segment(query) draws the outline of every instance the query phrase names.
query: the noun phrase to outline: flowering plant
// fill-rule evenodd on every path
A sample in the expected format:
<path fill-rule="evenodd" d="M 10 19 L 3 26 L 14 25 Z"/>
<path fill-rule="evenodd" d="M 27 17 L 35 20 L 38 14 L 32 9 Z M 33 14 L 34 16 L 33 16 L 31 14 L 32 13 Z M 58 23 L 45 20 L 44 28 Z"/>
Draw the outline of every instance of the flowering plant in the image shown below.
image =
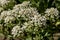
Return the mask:
<path fill-rule="evenodd" d="M 12 39 L 18 38 L 20 40 L 53 40 L 53 35 L 55 32 L 59 32 L 60 19 L 58 18 L 60 18 L 59 15 L 60 11 L 59 13 L 59 7 L 60 9 L 59 5 L 57 6 L 58 3 L 56 2 L 60 2 L 60 1 L 57 1 L 55 0 L 54 1 L 50 0 L 52 1 L 48 0 L 47 1 L 41 0 L 43 1 L 39 0 L 34 1 L 36 0 L 29 0 L 31 1 L 27 0 L 2 0 L 4 1 L 0 0 L 0 33 L 2 37 L 3 35 L 4 39 L 4 40 L 8 38 L 10 40 L 14 40 Z"/>

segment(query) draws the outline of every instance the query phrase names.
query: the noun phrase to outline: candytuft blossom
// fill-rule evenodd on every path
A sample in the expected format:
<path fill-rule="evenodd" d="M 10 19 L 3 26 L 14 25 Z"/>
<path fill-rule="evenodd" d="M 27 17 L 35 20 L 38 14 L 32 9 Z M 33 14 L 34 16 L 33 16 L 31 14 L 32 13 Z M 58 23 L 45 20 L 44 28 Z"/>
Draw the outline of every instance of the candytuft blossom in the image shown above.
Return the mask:
<path fill-rule="evenodd" d="M 57 19 L 59 16 L 59 10 L 58 12 L 57 8 L 55 8 L 51 7 L 53 8 L 46 9 L 45 14 L 46 12 L 45 17 L 48 19 L 52 18 L 52 21 L 56 21 L 53 19 Z"/>

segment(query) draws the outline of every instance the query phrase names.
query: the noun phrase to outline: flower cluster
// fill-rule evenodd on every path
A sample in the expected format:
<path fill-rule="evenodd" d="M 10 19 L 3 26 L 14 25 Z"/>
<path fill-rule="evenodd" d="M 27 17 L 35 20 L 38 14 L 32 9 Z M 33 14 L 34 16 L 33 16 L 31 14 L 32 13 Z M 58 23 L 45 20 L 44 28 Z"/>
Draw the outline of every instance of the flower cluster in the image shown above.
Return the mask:
<path fill-rule="evenodd" d="M 11 29 L 10 31 L 12 36 L 13 35 L 13 37 L 19 37 L 19 36 L 21 37 L 23 35 L 24 38 L 24 35 L 26 34 L 27 36 L 29 33 L 32 33 L 32 34 L 40 34 L 35 32 L 40 32 L 40 28 L 42 29 L 42 28 L 45 28 L 47 25 L 46 25 L 47 23 L 46 22 L 47 22 L 47 20 L 50 20 L 50 18 L 55 19 L 55 16 L 57 18 L 59 14 L 58 10 L 55 8 L 46 9 L 45 14 L 43 15 L 42 14 L 39 14 L 38 10 L 36 8 L 31 7 L 31 5 L 30 5 L 30 1 L 25 1 L 22 4 L 18 4 L 14 6 L 12 10 L 5 10 L 5 11 L 3 11 L 4 9 L 3 8 L 0 8 L 0 12 L 2 12 L 0 13 L 0 22 L 3 20 L 3 22 L 2 23 L 0 23 L 0 25 L 7 27 L 7 29 L 11 26 Z M 8 5 L 8 4 L 10 2 L 9 0 L 4 0 L 4 1 L 0 0 L 0 4 L 3 7 L 4 5 Z M 13 25 L 11 26 L 11 24 Z M 9 26 L 9 27 L 6 26 Z M 12 27 L 12 26 L 14 26 Z M 24 34 L 24 33 L 26 33 Z M 4 2 L 4 3 L 3 2 Z M 53 21 L 53 20 L 52 20 Z M 7 31 L 8 31 L 8 30 Z"/>
<path fill-rule="evenodd" d="M 14 6 L 12 11 L 14 13 L 14 15 L 16 18 L 19 18 L 20 17 L 21 18 L 22 17 L 23 19 L 22 20 L 25 20 L 25 22 L 21 26 L 22 26 L 22 29 L 26 31 L 29 32 L 29 30 L 33 30 L 33 29 L 31 29 L 31 27 L 36 26 L 36 27 L 38 26 L 38 27 L 42 27 L 44 25 L 45 26 L 46 25 L 46 19 L 45 16 L 43 16 L 41 14 L 38 13 L 38 11 L 36 10 L 36 8 L 33 8 L 27 5 L 29 5 L 29 2 L 23 2 L 22 4 L 15 5 L 15 7 Z M 13 31 L 12 32 L 13 33 Z M 26 4 L 25 4 L 26 3 Z M 24 4 L 24 5 L 23 4 Z M 14 27 L 13 28 L 14 28 Z M 12 29 L 13 30 L 13 29 Z M 30 31 L 31 32 L 31 31 Z M 18 33 L 17 34 L 18 34 Z"/>
<path fill-rule="evenodd" d="M 0 11 L 2 8 L 6 10 L 13 8 L 13 7 L 15 4 L 15 0 L 0 0 Z"/>
<path fill-rule="evenodd" d="M 7 0 L 0 0 L 0 6 L 1 6 L 4 7 L 2 6 L 9 5 L 7 4 L 11 1 Z"/>
<path fill-rule="evenodd" d="M 22 33 L 23 33 L 23 29 L 21 28 L 19 28 L 21 27 L 17 25 L 13 27 L 12 31 L 13 37 L 18 36 Z"/>
<path fill-rule="evenodd" d="M 15 9 L 21 8 L 20 9 L 24 8 L 28 8 L 29 4 L 30 6 L 30 1 L 26 2 L 28 1 L 25 1 L 21 4 L 16 5 L 12 8 Z"/>
<path fill-rule="evenodd" d="M 14 27 L 13 25 L 12 33 L 13 37 L 20 35 L 20 33 L 21 33 L 25 32 L 23 30 L 27 31 L 28 33 L 29 31 L 29 30 L 34 30 L 30 28 L 34 26 L 37 27 L 41 27 L 46 25 L 46 20 L 45 16 L 43 16 L 40 14 L 38 12 L 36 8 L 30 7 L 30 2 L 28 1 L 27 3 L 26 1 L 21 4 L 15 5 L 13 8 L 13 10 L 10 10 L 1 12 L 0 17 L 0 21 L 4 20 L 5 25 L 6 27 L 9 23 L 14 24 L 13 22 L 18 21 L 18 23 L 15 23 Z M 24 21 L 24 23 L 21 22 Z M 17 26 L 16 27 L 16 25 L 17 25 Z M 18 25 L 19 25 L 19 26 L 18 27 Z M 34 29 L 35 29 L 35 28 L 34 27 Z M 30 31 L 31 32 L 33 31 Z"/>
<path fill-rule="evenodd" d="M 53 20 L 52 21 L 54 21 L 54 19 L 58 18 L 59 16 L 59 10 L 58 12 L 57 8 L 52 8 L 54 7 L 48 9 L 47 8 L 45 12 L 46 14 L 45 15 L 47 18 L 48 19 L 52 18 Z"/>

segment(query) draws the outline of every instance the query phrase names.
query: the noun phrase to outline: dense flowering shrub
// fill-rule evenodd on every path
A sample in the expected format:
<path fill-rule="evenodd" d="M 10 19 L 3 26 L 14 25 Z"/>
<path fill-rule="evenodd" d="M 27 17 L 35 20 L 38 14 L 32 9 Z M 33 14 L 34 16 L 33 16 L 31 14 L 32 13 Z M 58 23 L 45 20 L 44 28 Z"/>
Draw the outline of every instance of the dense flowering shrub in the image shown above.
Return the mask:
<path fill-rule="evenodd" d="M 44 6 L 44 10 L 39 9 L 41 8 L 40 5 L 42 4 L 39 4 L 39 1 L 35 1 L 33 2 L 38 2 L 33 4 L 32 2 L 34 1 L 24 1 L 26 0 L 22 1 L 19 0 L 20 4 L 16 2 L 19 2 L 15 0 L 2 0 L 4 1 L 0 0 L 0 33 L 6 37 L 4 38 L 9 38 L 9 40 L 12 40 L 16 38 L 19 38 L 19 40 L 46 40 L 44 39 L 48 40 L 52 40 L 52 38 L 50 38 L 54 35 L 52 34 L 56 32 L 56 30 L 57 32 L 59 28 L 57 26 L 60 24 L 58 21 L 59 21 L 59 13 L 58 9 L 54 7 L 50 7 L 50 9 L 48 6 L 45 8 Z M 34 5 L 37 7 L 32 6 Z M 46 4 L 48 5 L 49 5 L 50 4 Z M 43 3 L 42 1 L 41 3 Z M 57 27 L 57 30 L 56 29 Z"/>

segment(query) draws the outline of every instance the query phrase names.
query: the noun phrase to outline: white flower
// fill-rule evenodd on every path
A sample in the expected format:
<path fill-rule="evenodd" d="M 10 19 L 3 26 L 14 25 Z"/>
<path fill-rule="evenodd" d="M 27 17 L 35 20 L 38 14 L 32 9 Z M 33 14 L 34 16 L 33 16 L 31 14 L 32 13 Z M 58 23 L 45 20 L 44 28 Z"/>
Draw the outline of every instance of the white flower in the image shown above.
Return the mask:
<path fill-rule="evenodd" d="M 16 25 L 18 26 L 13 27 L 12 31 L 13 37 L 14 37 L 20 33 L 18 33 L 20 29 L 20 26 Z"/>
<path fill-rule="evenodd" d="M 56 18 L 59 14 L 59 10 L 58 12 L 57 8 L 49 8 L 51 9 L 46 9 L 45 13 L 47 13 L 44 15 L 49 16 L 51 16 L 51 18 L 54 18 L 55 15 Z"/>
<path fill-rule="evenodd" d="M 0 6 L 8 5 L 7 4 L 11 1 L 5 0 L 0 0 Z"/>
<path fill-rule="evenodd" d="M 54 20 L 59 18 L 59 10 L 58 12 L 57 8 L 48 8 L 50 9 L 46 9 L 45 14 L 46 12 L 45 16 L 49 21 L 51 17 L 51 21 L 55 22 L 56 21 Z"/>
<path fill-rule="evenodd" d="M 34 17 L 33 16 L 32 22 L 33 20 L 34 24 L 40 26 L 38 27 L 42 27 L 43 24 L 45 27 L 46 24 L 46 20 L 45 16 L 40 16 L 42 15 L 38 16 L 38 15 Z"/>
<path fill-rule="evenodd" d="M 28 6 L 30 2 L 31 1 L 25 1 L 20 5 L 24 6 Z"/>
<path fill-rule="evenodd" d="M 18 9 L 16 8 L 22 9 L 20 8 L 25 8 L 29 7 L 27 6 L 31 4 L 28 4 L 31 2 L 29 1 L 25 1 L 21 4 L 16 5 L 12 8 L 14 9 Z"/>
<path fill-rule="evenodd" d="M 1 12 L 1 18 L 5 18 L 3 17 L 7 16 L 7 12 L 9 11 L 5 11 Z"/>
<path fill-rule="evenodd" d="M 4 19 L 5 23 L 6 23 L 10 21 L 10 22 L 15 20 L 16 19 L 12 16 L 8 16 Z"/>
<path fill-rule="evenodd" d="M 21 27 L 17 25 L 16 26 L 15 25 L 11 31 L 12 31 L 11 35 L 12 33 L 13 37 L 17 37 L 21 35 L 22 33 L 23 35 L 23 32 L 25 28 L 26 27 Z"/>
<path fill-rule="evenodd" d="M 12 33 L 10 33 L 14 36 L 13 37 L 20 35 L 22 33 L 23 35 L 24 31 L 32 32 L 34 26 L 34 30 L 36 26 L 37 27 L 43 27 L 43 24 L 45 27 L 46 23 L 46 19 L 45 16 L 40 15 L 42 14 L 39 14 L 36 8 L 30 7 L 29 0 L 27 3 L 26 1 L 21 4 L 15 5 L 13 8 L 13 10 L 10 10 L 1 12 L 1 16 L 0 14 L 1 19 L 3 19 L 6 25 L 8 22 L 8 24 L 11 23 L 17 26 L 14 26 L 12 30 L 11 29 Z M 15 24 L 11 22 L 13 21 L 17 21 L 19 22 Z M 21 19 L 22 20 L 24 20 L 23 24 L 22 22 Z M 19 26 L 18 27 L 18 25 L 19 25 Z"/>
<path fill-rule="evenodd" d="M 5 18 L 7 16 L 11 16 L 12 14 L 12 12 L 10 11 L 3 11 L 2 13 L 1 11 L 1 16 L 0 14 L 1 18 Z"/>

